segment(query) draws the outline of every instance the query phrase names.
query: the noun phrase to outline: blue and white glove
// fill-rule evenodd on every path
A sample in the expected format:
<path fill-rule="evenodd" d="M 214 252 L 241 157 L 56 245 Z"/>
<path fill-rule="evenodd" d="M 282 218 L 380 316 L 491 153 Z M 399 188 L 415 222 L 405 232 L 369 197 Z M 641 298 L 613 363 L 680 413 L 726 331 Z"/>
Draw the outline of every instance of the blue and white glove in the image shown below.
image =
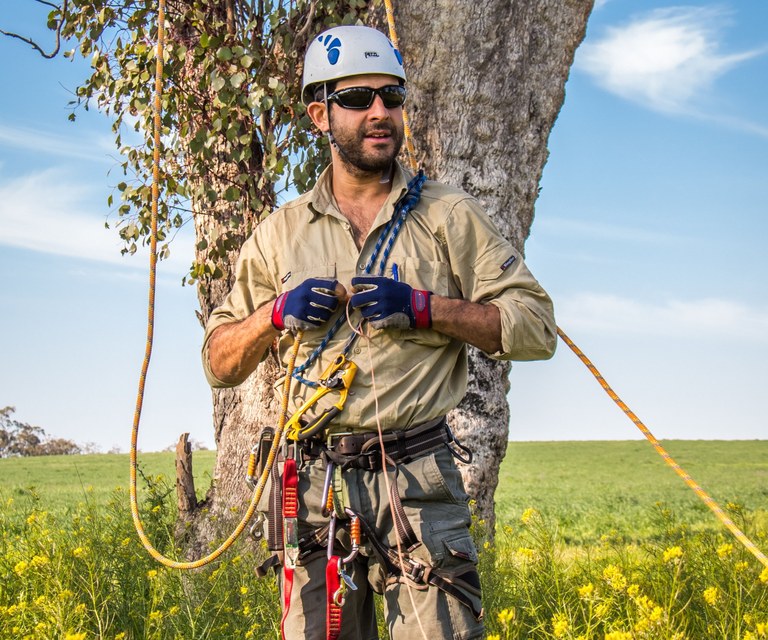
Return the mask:
<path fill-rule="evenodd" d="M 335 293 L 337 281 L 333 280 L 309 278 L 295 288 L 281 294 L 274 303 L 271 317 L 273 326 L 280 331 L 287 329 L 294 332 L 318 328 L 327 322 L 338 307 L 339 301 Z"/>
<path fill-rule="evenodd" d="M 411 328 L 422 329 L 431 327 L 432 323 L 430 297 L 432 292 L 414 289 L 406 283 L 384 277 L 372 276 L 360 276 L 352 278 L 352 286 L 356 292 L 351 298 L 350 305 L 359 311 L 374 329 L 393 328 L 406 329 Z"/>

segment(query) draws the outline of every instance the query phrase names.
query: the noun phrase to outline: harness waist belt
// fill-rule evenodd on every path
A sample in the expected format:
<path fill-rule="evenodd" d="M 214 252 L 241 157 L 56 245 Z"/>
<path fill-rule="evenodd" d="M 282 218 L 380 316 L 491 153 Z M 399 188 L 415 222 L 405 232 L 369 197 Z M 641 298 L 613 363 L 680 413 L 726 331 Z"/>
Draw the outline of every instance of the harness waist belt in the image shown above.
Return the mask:
<path fill-rule="evenodd" d="M 373 431 L 364 433 L 331 435 L 327 443 L 317 440 L 304 441 L 301 445 L 305 455 L 316 458 L 324 452 L 336 465 L 374 471 L 381 470 L 381 448 L 378 434 Z M 454 439 L 444 416 L 411 428 L 384 433 L 382 437 L 386 456 L 396 463 L 407 462 L 430 452 L 443 445 L 451 443 Z"/>

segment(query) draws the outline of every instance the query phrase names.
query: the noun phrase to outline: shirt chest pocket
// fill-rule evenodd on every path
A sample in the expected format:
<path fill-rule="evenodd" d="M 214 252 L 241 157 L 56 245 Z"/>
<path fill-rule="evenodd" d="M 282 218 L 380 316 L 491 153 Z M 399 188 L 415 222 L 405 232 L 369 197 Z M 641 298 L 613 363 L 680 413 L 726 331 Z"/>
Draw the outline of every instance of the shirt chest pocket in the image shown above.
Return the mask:
<path fill-rule="evenodd" d="M 429 261 L 411 257 L 404 257 L 401 263 L 395 263 L 399 280 L 408 284 L 415 289 L 420 289 L 430 291 L 435 294 L 446 297 L 457 297 L 458 291 L 449 275 L 448 265 L 443 262 Z M 394 276 L 395 266 L 387 269 L 386 275 Z"/>
<path fill-rule="evenodd" d="M 310 278 L 315 278 L 332 280 L 337 278 L 336 271 L 336 263 L 319 264 L 295 263 L 284 268 L 284 272 L 280 275 L 277 285 L 279 287 L 278 294 L 294 288 L 298 286 L 306 280 Z"/>
<path fill-rule="evenodd" d="M 459 291 L 450 274 L 447 263 L 423 260 L 411 257 L 404 257 L 400 263 L 396 262 L 392 263 L 397 267 L 388 268 L 385 275 L 394 276 L 393 270 L 397 271 L 398 279 L 414 288 L 429 291 L 434 294 L 446 297 L 458 297 Z M 437 347 L 450 343 L 450 338 L 436 331 L 423 329 L 417 330 L 409 329 L 407 330 L 399 330 L 398 339 L 407 340 L 424 346 Z"/>

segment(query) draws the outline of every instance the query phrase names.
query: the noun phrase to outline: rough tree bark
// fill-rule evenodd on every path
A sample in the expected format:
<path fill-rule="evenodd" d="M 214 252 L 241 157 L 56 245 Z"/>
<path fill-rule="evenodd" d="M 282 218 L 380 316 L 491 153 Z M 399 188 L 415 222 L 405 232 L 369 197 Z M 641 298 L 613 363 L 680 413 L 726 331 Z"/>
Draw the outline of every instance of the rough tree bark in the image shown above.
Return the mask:
<path fill-rule="evenodd" d="M 491 0 L 482 3 L 445 0 L 401 0 L 395 4 L 398 33 L 409 76 L 409 109 L 419 162 L 431 178 L 462 187 L 480 200 L 505 236 L 521 251 L 531 226 L 540 177 L 547 158 L 547 139 L 564 99 L 564 88 L 576 48 L 583 39 L 593 0 Z M 239 388 L 214 392 L 214 419 L 217 456 L 214 485 L 206 500 L 206 516 L 196 518 L 195 533 L 210 540 L 212 515 L 219 517 L 248 500 L 249 491 L 244 482 L 246 457 L 262 426 L 273 424 L 276 413 L 270 386 L 278 371 L 274 358 L 270 358 Z M 475 462 L 463 471 L 468 491 L 477 502 L 477 512 L 493 531 L 495 491 L 499 466 L 505 454 L 509 424 L 509 409 L 507 401 L 509 364 L 494 362 L 475 350 L 470 353 L 470 387 L 466 398 L 448 419 L 457 436 L 473 446 Z M 200 295 L 203 321 L 221 300 L 230 281 L 226 279 Z M 210 233 L 210 218 L 197 215 L 199 237 Z M 386 30 L 381 12 L 373 19 Z"/>

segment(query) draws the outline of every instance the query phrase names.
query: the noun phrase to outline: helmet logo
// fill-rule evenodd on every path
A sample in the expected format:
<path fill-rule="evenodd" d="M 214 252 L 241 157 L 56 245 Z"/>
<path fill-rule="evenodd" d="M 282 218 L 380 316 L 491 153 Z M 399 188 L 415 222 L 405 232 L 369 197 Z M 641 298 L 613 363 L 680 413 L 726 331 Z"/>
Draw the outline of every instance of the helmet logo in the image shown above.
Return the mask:
<path fill-rule="evenodd" d="M 379 54 L 375 51 L 366 51 L 365 54 L 365 58 L 378 58 L 379 56 Z"/>
<path fill-rule="evenodd" d="M 325 36 L 325 38 L 321 38 L 321 41 L 327 52 L 327 57 L 330 64 L 334 65 L 338 62 L 340 54 L 341 42 L 339 38 L 330 34 Z"/>
<path fill-rule="evenodd" d="M 398 62 L 402 67 L 403 63 L 403 59 L 401 54 L 398 49 L 394 47 L 394 46 L 390 41 L 389 43 L 392 48 Z"/>

